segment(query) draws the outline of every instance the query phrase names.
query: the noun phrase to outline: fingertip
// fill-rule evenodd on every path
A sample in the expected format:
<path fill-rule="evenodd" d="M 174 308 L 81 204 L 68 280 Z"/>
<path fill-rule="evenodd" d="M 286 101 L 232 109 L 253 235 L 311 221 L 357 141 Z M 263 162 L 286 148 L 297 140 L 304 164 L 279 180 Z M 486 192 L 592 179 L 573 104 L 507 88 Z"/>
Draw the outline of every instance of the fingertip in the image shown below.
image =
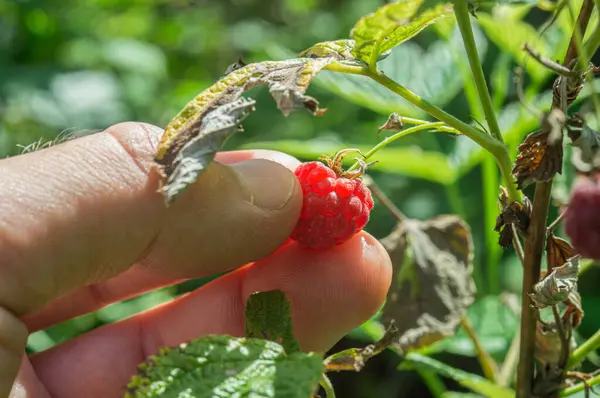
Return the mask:
<path fill-rule="evenodd" d="M 231 164 L 253 159 L 263 159 L 272 161 L 280 164 L 293 171 L 301 163 L 299 160 L 292 156 L 282 152 L 270 150 L 253 149 L 255 150 L 240 150 L 225 152 L 221 152 L 216 155 L 215 160 L 223 164 Z"/>
<path fill-rule="evenodd" d="M 384 303 L 391 281 L 392 272 L 391 261 L 383 246 L 373 237 L 365 232 L 361 232 L 345 243 L 327 250 L 316 251 L 303 248 L 295 242 L 289 242 L 285 247 L 266 259 L 249 266 L 246 272 L 242 287 L 242 297 L 246 298 L 254 292 L 280 289 L 285 292 L 291 303 L 294 329 L 304 351 L 326 351 L 346 334 L 372 317 Z"/>

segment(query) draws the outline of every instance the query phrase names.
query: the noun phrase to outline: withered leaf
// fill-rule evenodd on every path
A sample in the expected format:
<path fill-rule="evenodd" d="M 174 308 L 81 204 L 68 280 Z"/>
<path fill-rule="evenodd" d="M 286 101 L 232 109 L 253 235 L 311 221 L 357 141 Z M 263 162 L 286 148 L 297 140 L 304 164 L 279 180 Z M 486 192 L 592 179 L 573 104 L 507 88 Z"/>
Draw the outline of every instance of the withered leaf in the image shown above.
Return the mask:
<path fill-rule="evenodd" d="M 381 241 L 390 254 L 394 267 L 394 279 L 383 310 L 382 317 L 383 322 L 394 321 L 399 329 L 398 339 L 394 343 L 394 347 L 402 352 L 426 346 L 445 337 L 453 335 L 469 307 L 473 303 L 476 290 L 472 275 L 472 242 L 469 226 L 456 216 L 450 215 L 435 218 L 427 221 L 407 220 L 403 222 L 387 237 Z"/>
<path fill-rule="evenodd" d="M 328 58 L 308 58 L 279 61 L 268 61 L 231 68 L 230 72 L 191 101 L 174 117 L 166 127 L 155 155 L 155 162 L 161 174 L 167 178 L 166 184 L 161 190 L 169 204 L 184 190 L 196 181 L 198 177 L 213 159 L 215 154 L 230 135 L 239 130 L 237 127 L 250 110 L 254 102 L 250 100 L 239 100 L 244 91 L 266 83 L 280 110 L 286 115 L 296 108 L 306 108 L 315 115 L 320 115 L 325 111 L 318 108 L 318 101 L 304 94 L 312 80 L 321 69 L 335 60 L 332 56 Z"/>
<path fill-rule="evenodd" d="M 562 342 L 559 330 L 555 322 L 546 323 L 538 319 L 536 326 L 535 351 L 535 358 L 545 365 L 547 364 L 557 366 L 560 364 L 562 355 Z M 575 339 L 570 340 L 571 345 L 570 350 L 574 349 L 576 346 Z"/>
<path fill-rule="evenodd" d="M 404 127 L 401 116 L 397 113 L 393 112 L 388 118 L 385 124 L 381 126 L 379 126 L 379 130 L 390 130 L 395 131 L 402 130 Z"/>
<path fill-rule="evenodd" d="M 344 39 L 342 40 L 330 41 L 318 43 L 301 52 L 299 55 L 300 58 L 326 58 L 331 57 L 339 61 L 356 61 L 356 58 L 351 54 L 356 44 L 355 40 Z"/>
<path fill-rule="evenodd" d="M 359 372 L 365 365 L 368 360 L 380 353 L 390 346 L 397 339 L 399 331 L 393 321 L 391 322 L 387 329 L 385 334 L 379 341 L 374 344 L 369 345 L 363 348 L 352 348 L 333 354 L 324 360 L 325 372 L 336 371 L 352 371 Z"/>
<path fill-rule="evenodd" d="M 551 145 L 547 140 L 551 132 L 545 131 L 540 131 L 529 134 L 518 148 L 518 153 L 512 173 L 515 177 L 517 181 L 517 186 L 522 189 L 534 182 L 543 182 L 548 181 L 553 178 L 556 173 L 562 173 L 562 163 L 563 151 L 561 142 L 555 142 Z"/>
<path fill-rule="evenodd" d="M 525 196 L 522 204 L 516 201 L 511 201 L 505 188 L 501 186 L 501 192 L 499 196 L 499 201 L 502 209 L 496 220 L 495 231 L 500 233 L 499 243 L 503 248 L 507 248 L 512 245 L 513 233 L 513 228 L 517 228 L 518 233 L 525 234 L 529 226 L 531 217 L 532 207 L 531 202 Z"/>
<path fill-rule="evenodd" d="M 557 267 L 561 266 L 567 262 L 568 260 L 576 255 L 575 251 L 569 242 L 561 238 L 556 237 L 554 234 L 549 234 L 547 241 L 546 250 L 548 266 L 549 269 L 553 269 Z"/>
<path fill-rule="evenodd" d="M 185 143 L 170 165 L 166 184 L 160 189 L 168 203 L 172 201 L 190 185 L 194 183 L 200 174 L 213 159 L 217 151 L 221 149 L 227 139 L 238 130 L 239 123 L 254 109 L 255 102 L 242 97 L 234 101 L 220 106 L 209 112 L 202 118 L 198 127 L 198 134 Z"/>
<path fill-rule="evenodd" d="M 577 289 L 577 284 L 579 268 L 579 256 L 574 256 L 567 261 L 562 265 L 553 269 L 551 273 L 547 275 L 540 281 L 534 285 L 534 289 L 530 296 L 538 308 L 543 308 L 560 303 L 566 299 L 570 292 Z"/>
<path fill-rule="evenodd" d="M 590 128 L 585 122 L 581 114 L 574 114 L 567 123 L 567 133 L 572 142 L 571 145 L 576 148 L 573 161 L 577 169 L 582 172 L 588 172 L 600 168 L 600 134 L 596 131 Z"/>
<path fill-rule="evenodd" d="M 582 307 L 582 303 L 580 294 L 576 291 L 572 290 L 569 294 L 567 298 L 564 303 L 567 307 L 563 315 L 563 321 L 570 321 L 572 328 L 574 329 L 578 328 L 581 323 L 584 313 Z"/>

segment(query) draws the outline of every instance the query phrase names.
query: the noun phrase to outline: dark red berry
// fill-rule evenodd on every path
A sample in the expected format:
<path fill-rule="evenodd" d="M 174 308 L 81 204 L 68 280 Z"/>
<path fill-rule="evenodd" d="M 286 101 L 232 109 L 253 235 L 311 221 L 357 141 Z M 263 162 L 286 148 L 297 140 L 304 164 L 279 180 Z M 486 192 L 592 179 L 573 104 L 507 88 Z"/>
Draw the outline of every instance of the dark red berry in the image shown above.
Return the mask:
<path fill-rule="evenodd" d="M 573 190 L 565 215 L 565 227 L 567 235 L 571 238 L 573 246 L 578 253 L 583 257 L 600 260 L 600 176 L 596 175 L 590 178 L 582 178 L 578 179 Z"/>
<path fill-rule="evenodd" d="M 347 241 L 367 224 L 373 204 L 371 193 L 360 179 L 339 177 L 332 169 L 320 162 L 309 162 L 301 165 L 294 171 L 300 182 L 303 193 L 303 205 L 299 221 L 291 237 L 304 247 L 319 249 L 331 247 Z"/>

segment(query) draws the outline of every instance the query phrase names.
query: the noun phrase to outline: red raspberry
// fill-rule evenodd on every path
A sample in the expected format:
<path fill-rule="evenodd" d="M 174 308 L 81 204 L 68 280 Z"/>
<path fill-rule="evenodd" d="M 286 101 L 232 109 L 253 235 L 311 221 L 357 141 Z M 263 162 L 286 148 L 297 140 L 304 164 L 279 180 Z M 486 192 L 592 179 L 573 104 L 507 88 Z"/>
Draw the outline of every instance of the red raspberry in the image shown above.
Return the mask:
<path fill-rule="evenodd" d="M 348 240 L 364 227 L 368 223 L 370 211 L 374 205 L 370 190 L 358 179 L 338 177 L 332 169 L 320 162 L 309 162 L 301 165 L 295 170 L 295 174 L 300 181 L 303 193 L 303 205 L 299 221 L 291 237 L 304 247 L 316 249 L 328 248 L 342 243 Z"/>
<path fill-rule="evenodd" d="M 578 179 L 572 192 L 568 207 L 565 214 L 565 227 L 567 235 L 571 238 L 575 250 L 584 257 L 600 260 L 600 176 L 596 175 L 590 178 L 582 178 Z"/>

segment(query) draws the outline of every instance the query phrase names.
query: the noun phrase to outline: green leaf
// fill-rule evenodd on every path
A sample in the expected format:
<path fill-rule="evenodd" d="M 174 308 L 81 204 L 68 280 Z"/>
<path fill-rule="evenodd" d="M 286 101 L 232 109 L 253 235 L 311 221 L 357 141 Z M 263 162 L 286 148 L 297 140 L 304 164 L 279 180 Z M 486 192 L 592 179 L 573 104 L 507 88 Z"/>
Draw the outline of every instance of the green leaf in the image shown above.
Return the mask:
<path fill-rule="evenodd" d="M 502 387 L 480 376 L 451 367 L 434 359 L 415 353 L 409 353 L 404 358 L 404 362 L 400 365 L 400 369 L 421 369 L 427 371 L 432 371 L 443 376 L 454 380 L 464 387 L 484 396 L 498 398 L 514 398 L 515 392 L 511 389 Z"/>
<path fill-rule="evenodd" d="M 401 0 L 396 3 L 384 6 L 375 12 L 360 19 L 351 31 L 351 38 L 357 41 L 353 53 L 355 57 L 374 67 L 378 56 L 415 36 L 422 30 L 440 18 L 450 15 L 452 11 L 452 4 L 439 4 L 418 14 L 416 14 L 424 0 Z"/>
<path fill-rule="evenodd" d="M 307 398 L 316 392 L 323 369 L 322 356 L 312 353 L 294 353 L 288 356 L 279 344 L 267 340 L 236 338 L 225 336 L 206 336 L 175 348 L 163 349 L 156 355 L 152 356 L 139 367 L 139 374 L 133 377 L 127 387 L 126 398 L 148 398 L 152 397 L 169 398 L 191 397 L 198 398 L 220 397 L 224 398 L 259 397 L 274 397 Z"/>
<path fill-rule="evenodd" d="M 384 60 L 379 63 L 379 68 L 388 76 L 439 107 L 445 106 L 463 90 L 463 80 L 457 61 L 466 57 L 459 30 L 455 28 L 449 40 L 451 45 L 439 39 L 424 49 L 415 43 L 408 42 L 398 47 Z M 422 118 L 426 117 L 424 112 L 388 89 L 365 77 L 328 71 L 323 71 L 315 79 L 313 84 L 327 90 L 348 101 L 385 115 L 395 112 L 405 117 Z M 473 25 L 478 53 L 483 58 L 487 52 L 487 40 L 478 25 Z M 267 50 L 270 57 L 279 59 L 293 56 L 293 52 L 273 45 Z"/>
<path fill-rule="evenodd" d="M 253 293 L 247 300 L 245 312 L 245 336 L 251 338 L 264 338 L 281 343 L 287 354 L 300 351 L 299 344 L 293 335 L 293 331 L 291 313 L 291 306 L 284 293 L 278 289 L 273 291 Z"/>
<path fill-rule="evenodd" d="M 419 178 L 443 184 L 449 184 L 455 181 L 456 175 L 456 169 L 442 153 L 422 151 L 419 147 L 387 147 L 376 155 L 373 159 L 379 161 L 369 169 L 399 174 L 410 177 Z M 241 149 L 269 149 L 281 151 L 302 159 L 314 159 L 328 153 L 336 153 L 341 147 L 350 147 L 359 149 L 365 153 L 372 148 L 369 146 L 322 140 L 303 141 L 285 140 L 256 142 L 242 145 Z M 348 158 L 343 163 L 349 165 L 353 163 L 352 159 Z"/>
<path fill-rule="evenodd" d="M 519 320 L 515 314 L 501 302 L 500 296 L 486 296 L 477 300 L 469 309 L 467 314 L 469 321 L 475 330 L 486 352 L 491 354 L 500 356 L 504 355 L 517 331 Z M 458 355 L 476 356 L 477 354 L 472 340 L 462 328 L 458 332 L 456 336 L 445 340 L 439 345 L 440 350 Z"/>

